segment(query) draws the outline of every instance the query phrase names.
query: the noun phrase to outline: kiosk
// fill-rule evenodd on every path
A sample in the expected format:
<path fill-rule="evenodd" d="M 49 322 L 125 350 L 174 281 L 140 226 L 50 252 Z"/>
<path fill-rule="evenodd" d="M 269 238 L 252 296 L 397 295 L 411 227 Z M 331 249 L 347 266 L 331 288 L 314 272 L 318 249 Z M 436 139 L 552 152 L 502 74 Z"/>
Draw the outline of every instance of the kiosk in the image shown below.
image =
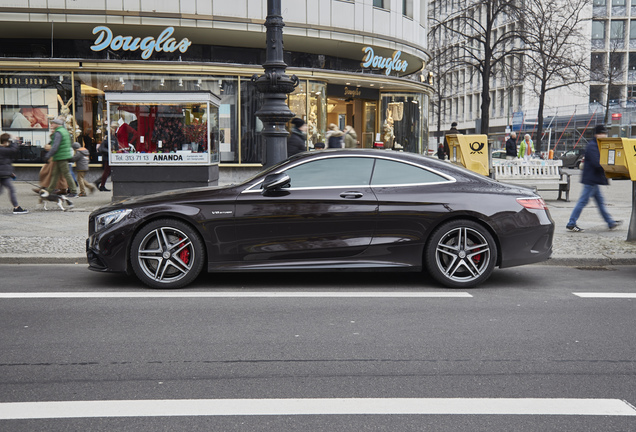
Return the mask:
<path fill-rule="evenodd" d="M 219 174 L 219 140 L 218 109 L 221 98 L 209 92 L 183 93 L 124 93 L 108 92 L 106 96 L 107 107 L 106 126 L 108 130 L 109 162 L 112 167 L 113 199 L 117 199 L 182 188 L 217 185 Z"/>

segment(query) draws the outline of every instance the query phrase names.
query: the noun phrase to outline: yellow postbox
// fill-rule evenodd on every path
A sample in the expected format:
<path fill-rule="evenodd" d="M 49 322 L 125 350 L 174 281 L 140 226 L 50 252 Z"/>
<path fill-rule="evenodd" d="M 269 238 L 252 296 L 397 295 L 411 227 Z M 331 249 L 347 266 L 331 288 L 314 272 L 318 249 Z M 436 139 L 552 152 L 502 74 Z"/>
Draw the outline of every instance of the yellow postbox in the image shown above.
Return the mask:
<path fill-rule="evenodd" d="M 458 164 L 463 166 L 470 170 L 488 177 L 490 173 L 488 162 L 488 139 L 487 135 L 473 135 L 451 134 L 445 136 L 448 144 L 450 153 L 449 158 L 452 163 Z"/>
<path fill-rule="evenodd" d="M 599 146 L 600 156 L 600 165 L 604 168 L 607 178 L 630 178 L 632 181 L 636 181 L 636 139 L 622 138 L 598 138 L 597 141 Z"/>

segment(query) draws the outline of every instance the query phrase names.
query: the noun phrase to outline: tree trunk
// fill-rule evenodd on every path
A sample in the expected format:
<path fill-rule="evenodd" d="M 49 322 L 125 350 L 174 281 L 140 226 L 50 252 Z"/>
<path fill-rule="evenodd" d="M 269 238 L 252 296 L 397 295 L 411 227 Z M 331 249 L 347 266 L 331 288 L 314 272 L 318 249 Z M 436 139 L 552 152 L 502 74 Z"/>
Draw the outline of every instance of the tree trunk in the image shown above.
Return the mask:
<path fill-rule="evenodd" d="M 544 107 L 546 80 L 542 80 L 541 87 L 541 91 L 539 97 L 539 104 L 537 118 L 537 132 L 535 149 L 535 153 L 540 154 L 542 147 L 542 139 L 544 118 Z"/>
<path fill-rule="evenodd" d="M 484 67 L 482 78 L 481 107 L 481 129 L 480 134 L 488 134 L 489 124 L 489 109 L 491 100 L 490 97 L 490 65 L 486 64 Z"/>

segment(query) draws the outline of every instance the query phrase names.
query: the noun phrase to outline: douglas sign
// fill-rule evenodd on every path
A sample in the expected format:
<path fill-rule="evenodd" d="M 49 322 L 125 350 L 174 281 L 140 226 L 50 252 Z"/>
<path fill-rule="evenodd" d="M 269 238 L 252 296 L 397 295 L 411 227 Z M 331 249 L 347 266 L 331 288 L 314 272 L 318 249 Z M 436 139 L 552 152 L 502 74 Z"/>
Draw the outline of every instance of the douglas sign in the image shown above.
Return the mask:
<path fill-rule="evenodd" d="M 98 26 L 93 29 L 93 33 L 98 35 L 93 46 L 91 46 L 91 50 L 96 51 L 101 51 L 108 48 L 114 51 L 122 50 L 127 51 L 133 51 L 142 50 L 141 58 L 148 59 L 155 52 L 173 52 L 177 50 L 184 54 L 192 43 L 186 37 L 178 42 L 175 38 L 171 37 L 174 31 L 174 27 L 169 27 L 162 31 L 156 40 L 152 35 L 144 38 L 129 36 L 113 35 L 112 31 L 106 26 Z"/>

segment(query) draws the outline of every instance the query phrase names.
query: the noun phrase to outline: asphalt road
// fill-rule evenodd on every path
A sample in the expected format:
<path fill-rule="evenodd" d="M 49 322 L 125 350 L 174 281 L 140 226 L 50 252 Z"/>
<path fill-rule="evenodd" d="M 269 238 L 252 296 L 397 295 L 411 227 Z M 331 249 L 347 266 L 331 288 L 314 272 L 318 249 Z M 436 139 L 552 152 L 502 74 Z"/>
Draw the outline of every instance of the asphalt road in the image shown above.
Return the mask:
<path fill-rule="evenodd" d="M 126 276 L 92 273 L 83 265 L 0 265 L 0 417 L 24 408 L 25 418 L 0 420 L 0 431 L 129 431 L 287 431 L 636 431 L 636 335 L 635 331 L 636 267 L 578 268 L 535 265 L 497 271 L 482 288 L 462 291 L 442 289 L 418 274 L 206 274 L 187 290 L 153 292 Z M 412 400 L 427 408 L 436 400 L 457 413 L 392 414 L 388 413 L 350 414 L 349 403 L 361 404 L 374 398 L 388 411 Z M 173 414 L 175 400 L 189 407 L 200 400 L 230 400 L 247 411 L 242 414 Z M 566 404 L 587 402 L 601 408 L 605 402 L 623 408 L 622 414 L 602 415 L 587 407 L 579 414 L 567 413 Z M 100 401 L 128 401 L 130 416 L 105 417 Z M 60 409 L 45 402 L 67 401 L 75 418 L 52 419 Z M 509 414 L 500 412 L 505 404 L 502 398 L 519 401 L 528 412 Z M 282 398 L 280 416 L 258 405 Z M 313 406 L 312 415 L 294 413 L 294 403 Z M 545 401 L 556 410 L 550 416 L 540 411 L 536 400 Z M 613 298 L 588 298 L 581 293 L 615 294 Z M 96 415 L 81 401 L 95 401 L 99 406 Z M 344 411 L 336 415 L 325 407 L 332 403 Z M 42 402 L 22 408 L 14 402 Z"/>

